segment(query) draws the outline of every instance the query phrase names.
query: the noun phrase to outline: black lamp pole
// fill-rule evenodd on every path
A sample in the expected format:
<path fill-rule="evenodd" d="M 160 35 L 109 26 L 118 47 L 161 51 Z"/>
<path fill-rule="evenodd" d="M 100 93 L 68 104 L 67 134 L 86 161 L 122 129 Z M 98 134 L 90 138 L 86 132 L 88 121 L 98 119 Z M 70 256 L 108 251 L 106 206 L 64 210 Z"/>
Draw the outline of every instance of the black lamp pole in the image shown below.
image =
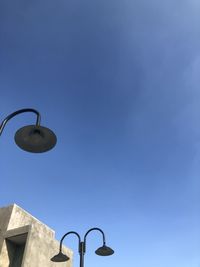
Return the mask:
<path fill-rule="evenodd" d="M 40 113 L 36 110 L 31 108 L 24 108 L 26 109 L 21 109 L 14 112 L 9 115 L 4 119 L 0 125 L 0 135 L 1 135 L 4 129 L 4 128 L 8 121 L 17 115 L 22 113 L 29 112 L 36 113 L 37 117 L 35 125 L 31 125 L 25 126 L 21 128 L 16 132 L 15 137 L 15 141 L 18 146 L 22 149 L 29 152 L 38 153 L 46 152 L 54 147 L 57 141 L 56 135 L 49 129 L 40 125 L 41 117 Z"/>
<path fill-rule="evenodd" d="M 71 231 L 64 234 L 60 241 L 60 246 L 59 253 L 53 257 L 52 256 L 51 261 L 56 262 L 64 262 L 69 260 L 70 258 L 66 255 L 62 253 L 62 244 L 64 239 L 67 235 L 74 234 L 78 237 L 78 249 L 80 257 L 80 267 L 84 267 L 84 255 L 86 251 L 86 238 L 88 234 L 92 231 L 96 230 L 100 232 L 101 232 L 103 239 L 103 245 L 96 250 L 95 253 L 100 256 L 108 256 L 113 254 L 114 252 L 110 247 L 106 246 L 105 235 L 103 231 L 99 228 L 97 228 L 96 227 L 88 230 L 84 236 L 84 238 L 82 242 L 80 236 L 77 232 Z"/>

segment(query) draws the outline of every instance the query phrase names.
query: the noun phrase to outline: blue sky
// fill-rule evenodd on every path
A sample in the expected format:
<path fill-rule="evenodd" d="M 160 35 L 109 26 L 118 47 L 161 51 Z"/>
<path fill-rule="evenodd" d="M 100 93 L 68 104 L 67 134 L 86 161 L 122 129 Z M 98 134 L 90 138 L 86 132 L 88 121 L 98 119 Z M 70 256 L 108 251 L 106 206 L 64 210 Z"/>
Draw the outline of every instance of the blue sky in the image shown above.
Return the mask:
<path fill-rule="evenodd" d="M 7 125 L 0 139 L 1 163 L 1 207 L 15 202 L 55 230 L 57 239 L 61 238 L 64 233 L 74 229 L 82 235 L 91 227 L 100 227 L 105 231 L 107 242 L 115 251 L 114 256 L 104 258 L 94 255 L 93 251 L 99 246 L 101 239 L 97 233 L 92 233 L 88 239 L 88 248 L 84 266 L 109 267 L 131 266 L 144 267 L 200 267 L 200 182 L 199 178 L 200 170 L 200 91 L 199 87 L 200 51 L 200 5 L 197 0 L 169 1 L 134 1 L 126 0 L 76 1 L 50 0 L 46 1 L 2 0 L 0 4 L 0 68 L 1 116 L 2 120 L 9 114 L 16 110 L 27 107 L 35 108 L 41 113 L 43 126 L 53 129 L 59 139 L 56 148 L 45 154 L 33 154 L 22 151 L 14 143 L 13 137 L 16 130 L 21 127 L 35 122 L 35 114 L 24 114 L 12 119 Z M 75 238 L 69 237 L 64 243 L 76 252 L 77 246 Z M 75 252 L 75 267 L 79 264 L 78 256 Z"/>

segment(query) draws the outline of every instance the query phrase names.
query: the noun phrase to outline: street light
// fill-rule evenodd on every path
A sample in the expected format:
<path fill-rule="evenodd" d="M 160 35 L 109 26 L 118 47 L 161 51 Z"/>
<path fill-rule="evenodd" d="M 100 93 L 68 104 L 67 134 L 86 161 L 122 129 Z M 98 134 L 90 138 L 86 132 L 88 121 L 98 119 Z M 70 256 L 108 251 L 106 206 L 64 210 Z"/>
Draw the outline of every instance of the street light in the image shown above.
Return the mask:
<path fill-rule="evenodd" d="M 55 146 L 57 139 L 55 134 L 49 129 L 40 125 L 41 117 L 40 113 L 36 110 L 31 108 L 24 108 L 26 109 L 21 109 L 14 112 L 7 116 L 2 122 L 0 126 L 0 135 L 1 135 L 5 126 L 10 119 L 19 114 L 27 112 L 32 112 L 36 114 L 37 116 L 36 124 L 34 125 L 28 125 L 21 128 L 16 132 L 15 137 L 15 141 L 18 146 L 22 149 L 26 151 L 36 153 L 40 153 L 45 152 L 51 149 Z"/>
<path fill-rule="evenodd" d="M 86 251 L 86 238 L 89 232 L 96 230 L 100 232 L 102 232 L 101 233 L 103 237 L 103 245 L 96 250 L 95 253 L 100 256 L 108 256 L 113 254 L 114 252 L 110 247 L 106 246 L 105 235 L 103 231 L 99 228 L 91 228 L 91 229 L 87 231 L 84 237 L 84 241 L 81 241 L 80 235 L 77 232 L 71 231 L 67 233 L 61 238 L 60 242 L 60 246 L 59 253 L 53 257 L 52 256 L 51 261 L 56 262 L 64 262 L 69 260 L 70 258 L 66 255 L 62 253 L 62 244 L 65 237 L 70 234 L 75 234 L 78 238 L 78 247 L 80 258 L 80 267 L 84 267 L 84 255 Z"/>

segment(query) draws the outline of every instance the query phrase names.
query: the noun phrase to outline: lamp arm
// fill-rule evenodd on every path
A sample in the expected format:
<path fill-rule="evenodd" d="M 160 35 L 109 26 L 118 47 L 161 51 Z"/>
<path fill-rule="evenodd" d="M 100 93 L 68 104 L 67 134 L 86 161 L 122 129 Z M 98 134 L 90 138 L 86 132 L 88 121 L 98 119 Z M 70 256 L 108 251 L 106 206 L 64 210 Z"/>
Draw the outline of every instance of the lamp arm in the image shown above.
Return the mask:
<path fill-rule="evenodd" d="M 86 244 L 86 238 L 88 234 L 92 231 L 96 230 L 100 232 L 101 232 L 101 233 L 103 237 L 103 244 L 104 246 L 106 242 L 105 239 L 105 235 L 103 231 L 99 228 L 95 227 L 96 228 L 92 228 L 87 231 L 84 237 L 84 244 Z"/>
<path fill-rule="evenodd" d="M 40 125 L 41 117 L 40 113 L 36 110 L 31 108 L 24 108 L 26 109 L 21 109 L 14 112 L 7 116 L 2 122 L 0 126 L 0 135 L 1 135 L 5 126 L 10 119 L 19 114 L 27 112 L 32 112 L 36 114 L 37 116 L 36 124 L 37 126 Z"/>
<path fill-rule="evenodd" d="M 80 236 L 77 232 L 73 231 L 69 231 L 71 232 L 66 232 L 68 233 L 64 234 L 60 241 L 60 252 L 62 252 L 62 244 L 65 237 L 70 234 L 74 234 L 78 237 L 79 243 L 79 248 L 80 246 L 81 240 Z"/>

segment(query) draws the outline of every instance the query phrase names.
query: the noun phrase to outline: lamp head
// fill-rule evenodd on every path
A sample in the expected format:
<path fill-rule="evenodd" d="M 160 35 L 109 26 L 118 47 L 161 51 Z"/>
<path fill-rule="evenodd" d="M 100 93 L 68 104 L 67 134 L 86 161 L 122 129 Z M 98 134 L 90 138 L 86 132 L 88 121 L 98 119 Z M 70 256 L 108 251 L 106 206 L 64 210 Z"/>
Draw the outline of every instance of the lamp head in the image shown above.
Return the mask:
<path fill-rule="evenodd" d="M 56 255 L 51 258 L 52 263 L 53 262 L 64 262 L 69 260 L 70 258 L 66 255 L 61 252 L 61 251 Z"/>
<path fill-rule="evenodd" d="M 57 141 L 56 135 L 49 129 L 45 127 L 43 127 L 39 125 L 29 125 L 21 128 L 16 132 L 15 137 L 15 141 L 18 146 L 22 149 L 29 152 L 36 153 L 40 153 L 45 152 L 53 148 L 55 145 Z"/>
<path fill-rule="evenodd" d="M 114 250 L 113 250 L 109 247 L 105 246 L 107 245 L 102 245 L 104 246 L 98 248 L 95 252 L 97 255 L 102 256 L 109 256 L 113 254 L 114 254 Z"/>

